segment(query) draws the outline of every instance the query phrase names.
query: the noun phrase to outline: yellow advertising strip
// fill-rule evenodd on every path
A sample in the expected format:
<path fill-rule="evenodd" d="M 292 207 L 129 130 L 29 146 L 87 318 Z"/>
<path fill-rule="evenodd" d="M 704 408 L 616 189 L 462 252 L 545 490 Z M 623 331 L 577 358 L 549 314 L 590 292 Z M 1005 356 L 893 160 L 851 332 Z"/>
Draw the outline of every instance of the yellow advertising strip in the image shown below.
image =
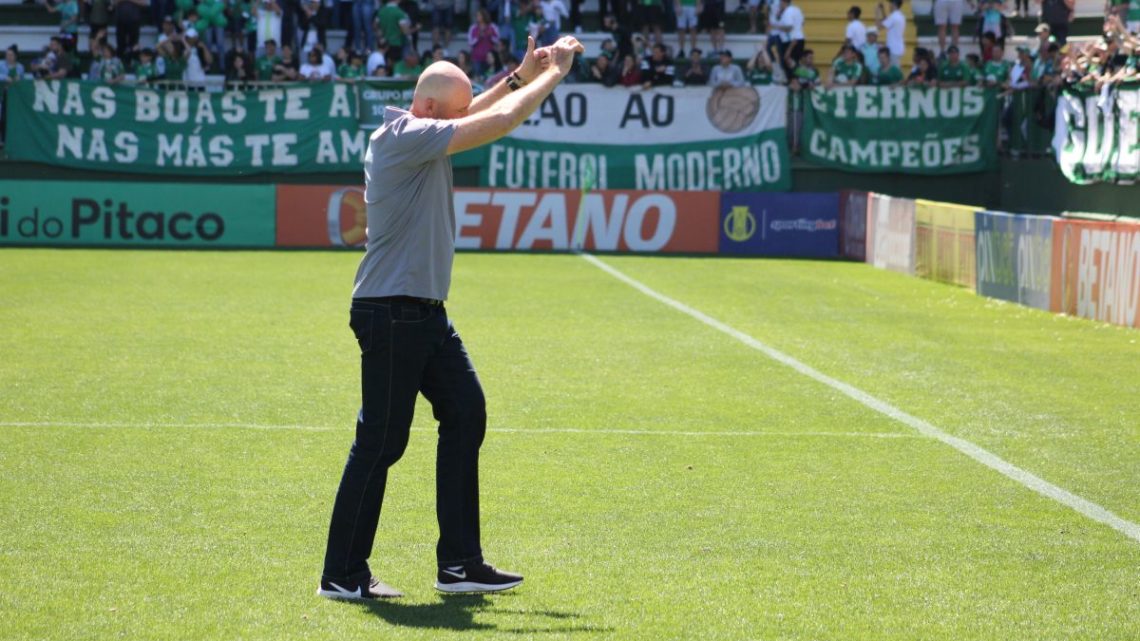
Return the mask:
<path fill-rule="evenodd" d="M 974 290 L 976 286 L 975 239 L 975 217 L 976 207 L 917 199 L 916 203 L 915 272 L 919 277 L 946 283 L 954 284 Z"/>

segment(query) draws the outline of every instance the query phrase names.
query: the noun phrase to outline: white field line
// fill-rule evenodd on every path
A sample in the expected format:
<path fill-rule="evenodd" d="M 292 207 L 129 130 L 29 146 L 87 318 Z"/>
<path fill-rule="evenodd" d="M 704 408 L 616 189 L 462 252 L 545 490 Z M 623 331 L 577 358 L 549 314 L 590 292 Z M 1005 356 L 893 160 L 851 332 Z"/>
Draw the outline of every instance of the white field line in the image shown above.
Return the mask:
<path fill-rule="evenodd" d="M 492 428 L 487 432 L 494 433 L 540 435 L 545 434 L 584 434 L 652 436 L 711 437 L 811 437 L 834 438 L 914 438 L 922 436 L 910 433 L 812 431 L 799 432 L 791 431 L 690 431 L 666 430 L 559 428 Z M 0 427 L 26 427 L 45 428 L 60 427 L 102 429 L 229 429 L 286 430 L 324 432 L 351 432 L 353 428 L 350 421 L 341 427 L 309 425 L 284 425 L 243 423 L 111 422 L 77 422 L 55 421 L 30 422 L 0 421 Z M 434 428 L 411 428 L 417 432 L 436 432 Z"/>
<path fill-rule="evenodd" d="M 1034 491 L 1058 502 L 1093 520 L 1109 526 L 1136 541 L 1140 542 L 1140 525 L 1122 518 L 1105 508 L 1018 467 L 970 441 L 948 434 L 927 421 L 916 417 L 851 385 L 831 377 L 698 310 L 658 292 L 589 254 L 582 253 L 581 257 L 612 276 L 648 296 L 711 327 L 724 333 L 778 362 L 843 394 L 874 410 L 906 425 L 923 435 L 940 441 L 982 464 L 1012 479 Z"/>

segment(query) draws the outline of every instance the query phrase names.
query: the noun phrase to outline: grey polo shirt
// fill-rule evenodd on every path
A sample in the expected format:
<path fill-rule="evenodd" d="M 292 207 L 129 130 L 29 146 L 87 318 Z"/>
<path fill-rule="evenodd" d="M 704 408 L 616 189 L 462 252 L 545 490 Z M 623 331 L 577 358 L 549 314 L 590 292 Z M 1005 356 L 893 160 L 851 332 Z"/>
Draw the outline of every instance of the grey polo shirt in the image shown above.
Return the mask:
<path fill-rule="evenodd" d="M 452 191 L 453 183 L 451 160 L 446 151 L 456 127 L 455 121 L 418 118 L 403 110 L 389 107 L 385 110 L 384 124 L 371 135 L 364 160 L 367 225 L 366 253 L 357 271 L 353 293 L 354 298 L 400 295 L 445 300 L 448 294 L 454 252 L 455 220 Z"/>

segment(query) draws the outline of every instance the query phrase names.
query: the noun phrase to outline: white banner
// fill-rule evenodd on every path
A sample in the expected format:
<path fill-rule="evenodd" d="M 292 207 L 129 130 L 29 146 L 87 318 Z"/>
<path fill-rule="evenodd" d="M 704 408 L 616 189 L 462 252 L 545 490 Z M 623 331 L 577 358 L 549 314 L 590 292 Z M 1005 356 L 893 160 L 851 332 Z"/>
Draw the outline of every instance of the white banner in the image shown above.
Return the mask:
<path fill-rule="evenodd" d="M 740 138 L 786 127 L 787 89 L 779 86 L 723 88 L 656 88 L 649 90 L 629 90 L 589 84 L 560 85 L 532 117 L 508 137 L 519 140 L 597 145 L 664 145 Z"/>

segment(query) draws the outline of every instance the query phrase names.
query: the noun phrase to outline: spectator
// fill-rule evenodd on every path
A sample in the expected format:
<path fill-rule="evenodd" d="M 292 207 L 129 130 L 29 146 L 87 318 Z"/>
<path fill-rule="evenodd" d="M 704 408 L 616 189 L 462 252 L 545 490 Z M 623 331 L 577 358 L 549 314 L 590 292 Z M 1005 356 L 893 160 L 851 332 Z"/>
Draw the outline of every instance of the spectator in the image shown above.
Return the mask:
<path fill-rule="evenodd" d="M 651 57 L 642 61 L 641 66 L 641 78 L 643 89 L 649 89 L 653 87 L 671 86 L 675 78 L 675 67 L 669 59 L 665 45 L 657 42 L 653 47 Z"/>
<path fill-rule="evenodd" d="M 370 77 L 384 77 L 388 75 L 387 62 L 383 52 L 379 49 L 370 52 L 366 62 L 365 69 L 366 75 Z"/>
<path fill-rule="evenodd" d="M 122 60 L 129 60 L 139 43 L 139 35 L 145 9 L 149 7 L 149 0 L 115 0 L 114 11 L 116 19 L 116 47 L 118 55 Z"/>
<path fill-rule="evenodd" d="M 1140 0 L 1129 0 L 1126 16 L 1126 28 L 1128 33 L 1133 34 L 1140 33 Z"/>
<path fill-rule="evenodd" d="M 336 8 L 336 22 L 340 28 L 346 30 L 344 43 L 353 47 L 359 39 L 355 31 L 354 16 L 355 0 L 334 0 Z"/>
<path fill-rule="evenodd" d="M 1007 37 L 1011 32 L 1008 19 L 1001 10 L 1002 4 L 999 0 L 990 0 L 982 4 L 982 18 L 979 24 L 980 35 L 991 34 L 995 37 L 996 41 L 1004 46 L 1005 41 Z"/>
<path fill-rule="evenodd" d="M 44 56 L 31 64 L 31 71 L 36 79 L 62 79 L 70 76 L 75 65 L 64 44 L 64 39 L 60 36 L 52 36 Z"/>
<path fill-rule="evenodd" d="M 662 29 L 664 19 L 663 0 L 636 0 L 639 14 L 639 20 L 643 37 L 648 41 L 649 35 L 649 31 L 652 30 L 654 35 L 653 39 L 653 43 L 658 44 L 663 44 Z"/>
<path fill-rule="evenodd" d="M 197 31 L 192 28 L 187 30 L 184 36 L 186 45 L 184 53 L 185 67 L 182 79 L 189 85 L 203 86 L 206 79 L 206 70 L 213 65 L 213 57 L 208 47 L 199 38 Z"/>
<path fill-rule="evenodd" d="M 112 0 L 85 0 L 88 5 L 87 16 L 87 23 L 90 28 L 90 33 L 95 33 L 106 30 L 109 26 L 110 22 L 112 7 Z"/>
<path fill-rule="evenodd" d="M 620 71 L 619 80 L 620 84 L 626 87 L 635 87 L 641 84 L 641 75 L 640 68 L 634 55 L 632 53 L 626 55 L 622 60 L 622 66 Z"/>
<path fill-rule="evenodd" d="M 77 34 L 79 23 L 79 7 L 78 0 L 59 0 L 57 3 L 52 0 L 45 0 L 45 7 L 49 13 L 58 13 L 60 17 L 59 32 L 70 40 L 72 46 L 77 45 Z"/>
<path fill-rule="evenodd" d="M 399 7 L 398 0 L 389 0 L 375 16 L 388 47 L 385 55 L 390 59 L 404 57 L 405 48 L 415 53 L 415 49 L 410 42 L 410 35 L 412 31 L 412 23 L 410 17 Z M 364 47 L 359 46 L 355 47 L 366 50 L 372 49 L 371 32 L 370 32 Z M 358 4 L 363 0 L 357 0 Z"/>
<path fill-rule="evenodd" d="M 1046 51 L 1047 47 L 1053 40 L 1049 26 L 1044 23 L 1039 23 L 1035 29 L 1035 33 L 1037 40 L 1037 49 L 1035 55 L 1036 56 Z"/>
<path fill-rule="evenodd" d="M 1018 46 L 1017 51 L 1018 59 L 1011 69 L 1009 75 L 1009 89 L 1017 91 L 1029 90 L 1033 85 L 1032 73 L 1033 67 L 1033 61 L 1029 48 L 1024 46 Z"/>
<path fill-rule="evenodd" d="M 960 61 L 960 52 L 957 46 L 951 45 L 947 51 L 947 60 L 942 63 L 938 71 L 938 79 L 940 87 L 963 87 L 970 83 L 970 73 L 968 68 Z"/>
<path fill-rule="evenodd" d="M 1058 78 L 1057 55 L 1059 48 L 1055 43 L 1049 43 L 1043 50 L 1039 52 L 1032 68 L 1032 80 L 1038 86 L 1047 87 L 1054 86 Z M 1129 47 L 1129 52 L 1131 44 L 1130 40 L 1125 40 L 1125 47 Z M 1136 57 L 1130 56 L 1131 60 Z"/>
<path fill-rule="evenodd" d="M 469 51 L 465 50 L 461 50 L 457 53 L 454 64 L 458 67 L 470 78 L 478 78 L 481 82 L 486 76 L 478 76 L 475 71 L 474 64 Z M 497 51 L 493 50 L 488 52 L 487 58 L 493 61 L 490 66 L 494 69 L 495 63 L 498 59 L 498 55 Z M 496 68 L 495 72 L 499 71 Z"/>
<path fill-rule="evenodd" d="M 402 59 L 396 62 L 393 71 L 393 77 L 403 79 L 416 80 L 423 71 L 423 66 L 420 60 L 420 56 L 414 48 L 408 47 L 404 53 Z"/>
<path fill-rule="evenodd" d="M 1014 0 L 1014 7 L 1013 16 L 1016 17 L 1029 16 L 1029 0 Z"/>
<path fill-rule="evenodd" d="M 24 78 L 25 72 L 24 66 L 18 60 L 19 51 L 17 45 L 11 45 L 5 51 L 4 59 L 0 61 L 0 81 L 5 88 L 11 84 Z"/>
<path fill-rule="evenodd" d="M 676 0 L 675 9 L 677 20 L 678 48 L 677 57 L 682 58 L 685 54 L 686 33 L 688 33 L 692 48 L 697 49 L 697 37 L 698 13 L 702 9 L 699 0 Z"/>
<path fill-rule="evenodd" d="M 561 19 L 570 17 L 563 0 L 540 0 L 539 5 L 541 11 L 543 22 L 541 45 L 546 46 L 552 45 L 560 37 L 561 31 Z"/>
<path fill-rule="evenodd" d="M 174 36 L 179 36 L 178 31 L 176 26 L 172 17 L 168 15 L 163 20 L 160 31 L 157 37 L 156 46 Z"/>
<path fill-rule="evenodd" d="M 846 41 L 854 47 L 857 51 L 861 51 L 866 42 L 867 36 L 867 31 L 865 25 L 860 21 L 861 13 L 861 8 L 857 6 L 852 6 L 847 13 L 848 22 L 845 32 Z"/>
<path fill-rule="evenodd" d="M 881 47 L 876 55 L 877 61 L 877 69 L 875 73 L 869 76 L 871 84 L 879 86 L 896 86 L 902 83 L 904 79 L 901 69 L 897 64 L 892 63 L 890 51 L 887 47 Z"/>
<path fill-rule="evenodd" d="M 861 80 L 865 71 L 863 64 L 859 61 L 855 47 L 849 43 L 842 46 L 840 57 L 832 63 L 829 87 L 842 86 L 856 86 Z"/>
<path fill-rule="evenodd" d="M 709 72 L 701 60 L 703 52 L 697 48 L 690 49 L 689 64 L 682 72 L 681 77 L 682 82 L 687 86 L 703 86 L 708 84 L 709 76 Z"/>
<path fill-rule="evenodd" d="M 226 65 L 225 76 L 227 82 L 239 83 L 243 84 L 248 83 L 257 79 L 257 71 L 250 62 L 245 51 L 241 49 L 236 49 L 231 51 L 231 55 L 228 56 L 229 59 Z"/>
<path fill-rule="evenodd" d="M 321 56 L 321 63 L 320 70 L 322 75 L 330 78 L 335 79 L 336 75 L 336 61 L 319 46 L 313 46 L 312 51 L 317 51 Z M 342 47 L 344 53 L 342 57 L 345 62 L 350 60 L 349 52 L 346 48 Z"/>
<path fill-rule="evenodd" d="M 300 11 L 298 15 L 302 34 L 301 41 L 306 47 L 317 43 L 323 48 L 327 48 L 327 41 L 326 37 L 329 18 L 329 9 L 325 7 L 323 0 L 301 0 Z M 317 35 L 313 36 L 314 30 Z"/>
<path fill-rule="evenodd" d="M 376 4 L 378 0 L 353 0 L 352 11 L 352 32 L 355 36 L 354 40 L 345 43 L 354 49 L 371 50 L 375 45 L 372 26 L 374 18 L 379 21 L 390 46 L 403 47 L 403 36 L 394 32 L 388 33 L 385 19 L 380 16 L 386 12 L 401 16 L 401 20 L 408 20 L 407 25 L 409 32 L 411 24 L 407 16 L 398 6 L 398 0 L 389 0 L 378 14 Z M 390 12 L 389 7 L 395 10 Z"/>
<path fill-rule="evenodd" d="M 698 29 L 706 31 L 709 35 L 713 51 L 725 48 L 725 0 L 702 0 L 703 10 L 699 11 L 698 24 Z"/>
<path fill-rule="evenodd" d="M 609 34 L 612 41 L 616 47 L 617 57 L 615 61 L 623 60 L 625 56 L 633 52 L 631 37 L 631 31 L 618 23 L 616 16 L 612 14 L 607 14 L 603 20 L 603 31 Z"/>
<path fill-rule="evenodd" d="M 983 65 L 982 74 L 982 85 L 989 87 L 1005 87 L 1009 78 L 1009 65 L 1004 59 L 1004 48 L 999 44 L 995 44 L 992 53 L 992 58 Z"/>
<path fill-rule="evenodd" d="M 344 82 L 353 83 L 357 82 L 365 77 L 364 57 L 358 52 L 354 51 L 349 54 L 349 63 L 340 65 L 337 70 L 337 79 Z"/>
<path fill-rule="evenodd" d="M 299 72 L 299 79 L 306 82 L 328 82 L 332 80 L 332 76 L 324 74 L 323 65 L 323 56 L 319 49 L 313 48 L 309 52 L 305 63 L 301 65 Z"/>
<path fill-rule="evenodd" d="M 967 81 L 970 86 L 980 85 L 982 80 L 982 64 L 980 54 L 971 53 L 966 55 L 967 77 Z"/>
<path fill-rule="evenodd" d="M 901 10 L 902 0 L 890 0 L 892 10 L 890 14 L 886 15 L 884 5 L 880 2 L 876 7 L 876 21 L 879 28 L 886 29 L 886 45 L 890 52 L 892 65 L 899 66 L 905 49 L 905 40 L 906 18 Z"/>
<path fill-rule="evenodd" d="M 742 87 L 747 85 L 743 72 L 739 66 L 733 62 L 732 52 L 726 49 L 719 52 L 719 64 L 713 67 L 710 72 L 708 84 L 714 87 Z"/>
<path fill-rule="evenodd" d="M 878 34 L 876 30 L 869 30 L 866 34 L 867 42 L 858 51 L 869 76 L 873 76 L 879 72 L 879 59 L 878 55 L 879 51 L 882 47 L 878 41 Z"/>
<path fill-rule="evenodd" d="M 791 75 L 791 79 L 789 82 L 789 88 L 796 92 L 804 90 L 809 90 L 819 86 L 821 82 L 820 75 L 814 64 L 814 52 L 810 49 L 805 49 L 800 57 L 796 67 Z"/>
<path fill-rule="evenodd" d="M 283 47 L 288 46 L 292 47 L 291 39 L 287 42 L 283 40 L 283 9 L 277 0 L 254 0 L 254 13 L 256 28 L 256 42 L 264 42 L 271 39 L 281 43 Z"/>
<path fill-rule="evenodd" d="M 125 72 L 123 64 L 115 55 L 114 49 L 110 44 L 104 43 L 100 46 L 99 74 L 98 80 L 104 84 L 116 85 L 122 83 L 125 77 Z"/>
<path fill-rule="evenodd" d="M 405 12 L 411 24 L 411 30 L 407 37 L 407 42 L 419 52 L 419 38 L 420 32 L 423 27 L 419 0 L 399 0 L 398 6 Z"/>
<path fill-rule="evenodd" d="M 773 84 L 773 65 L 766 50 L 761 46 L 751 60 L 747 63 L 746 74 L 751 85 L 758 86 L 765 86 Z"/>
<path fill-rule="evenodd" d="M 620 71 L 617 64 L 613 62 L 609 56 L 601 55 L 594 60 L 589 69 L 588 81 L 602 84 L 607 87 L 612 87 L 618 83 L 619 79 Z"/>
<path fill-rule="evenodd" d="M 799 57 L 803 55 L 805 44 L 803 27 L 804 23 L 804 17 L 802 11 L 792 4 L 792 0 L 781 0 L 779 17 L 772 28 L 780 32 L 780 39 L 783 48 L 780 52 L 781 63 L 788 77 L 794 76 L 794 71 L 798 66 Z"/>
<path fill-rule="evenodd" d="M 139 50 L 138 59 L 135 63 L 132 71 L 135 77 L 136 84 L 141 85 L 147 85 L 158 79 L 160 75 L 155 60 L 155 52 L 149 48 Z"/>
<path fill-rule="evenodd" d="M 255 67 L 256 73 L 256 80 L 266 82 L 273 80 L 274 70 L 283 60 L 278 54 L 276 41 L 270 39 L 264 43 L 264 53 L 256 59 Z"/>
<path fill-rule="evenodd" d="M 471 49 L 471 54 L 475 62 L 475 73 L 482 76 L 486 74 L 486 63 L 487 53 L 497 50 L 500 36 L 497 26 L 491 22 L 489 13 L 484 9 L 477 11 L 475 23 L 470 27 L 467 36 L 468 43 Z"/>
<path fill-rule="evenodd" d="M 296 59 L 293 50 L 291 46 L 285 45 L 281 47 L 281 62 L 273 67 L 273 82 L 285 82 L 294 81 L 299 78 L 299 72 Z"/>
<path fill-rule="evenodd" d="M 454 10 L 455 4 L 454 0 L 430 0 L 433 45 L 439 45 L 448 46 L 451 41 L 454 24 Z"/>
<path fill-rule="evenodd" d="M 993 58 L 996 45 L 998 44 L 996 38 L 993 34 L 984 34 L 980 41 L 980 51 L 981 59 L 983 63 L 990 61 Z"/>
<path fill-rule="evenodd" d="M 183 35 L 175 31 L 170 36 L 160 39 L 156 48 L 156 68 L 160 78 L 168 80 L 181 80 L 184 70 L 184 54 L 185 44 Z"/>
<path fill-rule="evenodd" d="M 960 39 L 960 29 L 965 11 L 966 0 L 935 0 L 933 10 L 934 22 L 937 27 L 939 50 L 940 54 L 947 51 L 947 27 L 949 27 L 951 46 L 958 47 Z"/>
<path fill-rule="evenodd" d="M 914 61 L 910 74 L 907 78 L 905 84 L 909 87 L 930 87 L 937 86 L 937 73 L 930 57 L 924 55 L 920 56 L 916 55 Z"/>
<path fill-rule="evenodd" d="M 486 84 L 489 87 L 497 85 L 500 81 L 504 79 L 518 66 L 519 62 L 512 53 L 508 53 L 506 57 L 501 59 L 502 68 L 494 75 L 488 78 Z"/>

